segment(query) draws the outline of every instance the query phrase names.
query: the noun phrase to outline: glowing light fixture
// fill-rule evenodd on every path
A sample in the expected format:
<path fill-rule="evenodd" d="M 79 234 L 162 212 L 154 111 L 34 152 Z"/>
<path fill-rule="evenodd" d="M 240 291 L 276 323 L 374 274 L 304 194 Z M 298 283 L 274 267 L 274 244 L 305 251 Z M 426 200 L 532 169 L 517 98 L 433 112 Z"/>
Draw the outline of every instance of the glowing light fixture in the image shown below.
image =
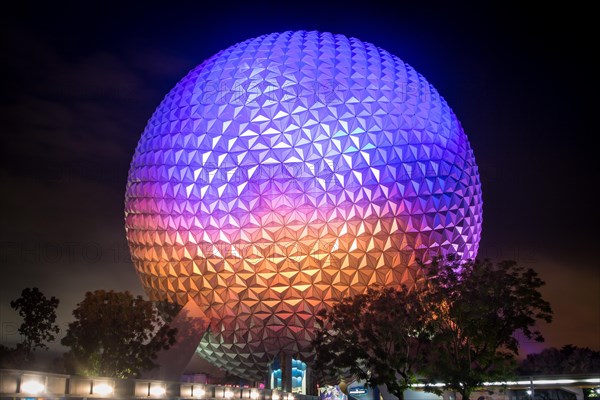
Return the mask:
<path fill-rule="evenodd" d="M 484 382 L 482 386 L 515 386 L 548 385 L 569 385 L 579 383 L 600 383 L 600 378 L 587 378 L 585 379 L 546 379 L 530 380 L 508 381 L 502 381 Z M 411 386 L 418 387 L 433 386 L 437 386 L 441 387 L 446 385 L 443 383 L 438 383 L 430 385 L 419 383 Z"/>
<path fill-rule="evenodd" d="M 224 395 L 225 398 L 227 399 L 231 399 L 233 396 L 234 395 L 232 391 L 230 390 L 225 390 Z"/>
<path fill-rule="evenodd" d="M 280 400 L 280 395 L 277 393 L 273 393 L 271 397 L 272 400 Z"/>
<path fill-rule="evenodd" d="M 109 383 L 101 382 L 103 383 L 93 384 L 93 386 L 92 393 L 96 395 L 105 396 L 112 394 L 114 390 L 112 385 L 108 384 Z"/>
<path fill-rule="evenodd" d="M 425 386 L 434 387 L 443 387 L 447 385 L 444 383 L 435 383 L 431 384 L 417 383 L 410 386 L 417 387 L 427 387 Z"/>
<path fill-rule="evenodd" d="M 149 390 L 149 393 L 151 396 L 160 397 L 164 396 L 166 394 L 166 390 L 164 386 L 160 385 L 152 385 Z"/>
<path fill-rule="evenodd" d="M 46 388 L 44 384 L 37 380 L 27 380 L 21 383 L 21 392 L 29 394 L 36 395 L 44 392 Z"/>
<path fill-rule="evenodd" d="M 204 388 L 200 387 L 197 387 L 193 386 L 192 389 L 192 396 L 195 397 L 201 398 L 201 397 L 205 396 L 206 392 Z"/>

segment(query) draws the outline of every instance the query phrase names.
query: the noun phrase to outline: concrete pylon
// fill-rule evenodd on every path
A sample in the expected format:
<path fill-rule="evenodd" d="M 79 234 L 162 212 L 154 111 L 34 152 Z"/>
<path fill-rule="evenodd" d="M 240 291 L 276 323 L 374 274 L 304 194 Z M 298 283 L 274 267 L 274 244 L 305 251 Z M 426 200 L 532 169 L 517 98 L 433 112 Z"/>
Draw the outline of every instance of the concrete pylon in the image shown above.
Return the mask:
<path fill-rule="evenodd" d="M 280 356 L 280 365 L 282 376 L 282 390 L 288 392 L 292 392 L 292 356 L 281 351 Z"/>
<path fill-rule="evenodd" d="M 316 379 L 315 379 L 313 371 L 311 367 L 307 367 L 305 374 L 305 381 L 306 395 L 314 396 L 318 396 L 319 394 L 318 392 Z"/>
<path fill-rule="evenodd" d="M 172 347 L 167 350 L 161 350 L 158 354 L 155 362 L 159 367 L 142 373 L 141 377 L 147 379 L 153 379 L 174 381 L 178 381 L 192 358 L 204 334 L 208 328 L 210 321 L 194 300 L 190 300 L 180 311 L 170 323 L 170 328 L 177 328 L 176 342 Z"/>

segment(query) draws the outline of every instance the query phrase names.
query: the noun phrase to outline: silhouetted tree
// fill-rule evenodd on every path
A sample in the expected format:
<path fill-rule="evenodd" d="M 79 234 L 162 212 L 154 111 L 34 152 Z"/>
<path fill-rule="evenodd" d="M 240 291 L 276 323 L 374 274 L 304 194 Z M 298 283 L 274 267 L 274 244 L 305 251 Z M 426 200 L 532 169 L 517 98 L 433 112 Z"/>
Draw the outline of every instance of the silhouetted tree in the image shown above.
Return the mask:
<path fill-rule="evenodd" d="M 582 373 L 596 373 L 600 372 L 600 351 L 594 351 L 588 348 L 582 348 L 571 345 L 567 345 L 559 349 L 552 347 L 535 354 L 529 354 L 520 364 L 518 370 L 522 375 L 539 374 L 560 374 L 569 373 L 573 374 Z"/>
<path fill-rule="evenodd" d="M 319 315 L 320 328 L 313 343 L 316 353 L 316 368 L 321 374 L 336 377 L 351 375 L 366 382 L 371 387 L 385 384 L 390 392 L 402 400 L 403 393 L 414 380 L 416 371 L 425 356 L 424 345 L 429 342 L 431 333 L 429 327 L 431 316 L 426 303 L 422 301 L 417 291 L 408 291 L 405 286 L 398 290 L 391 288 L 379 289 L 370 289 L 364 294 L 342 300 L 329 311 L 323 310 Z"/>
<path fill-rule="evenodd" d="M 518 342 L 514 333 L 521 332 L 529 339 L 543 341 L 543 335 L 533 327 L 538 320 L 549 322 L 552 320 L 552 311 L 549 303 L 543 299 L 539 290 L 544 284 L 535 271 L 521 267 L 512 261 L 505 261 L 495 264 L 489 261 L 471 261 L 463 262 L 453 256 L 445 258 L 436 258 L 429 265 L 420 264 L 426 275 L 426 280 L 424 297 L 431 307 L 435 307 L 434 332 L 426 375 L 431 382 L 446 382 L 446 388 L 460 393 L 464 399 L 468 399 L 472 391 L 486 381 L 506 379 L 514 368 L 514 358 L 518 353 Z M 429 391 L 440 392 L 437 388 L 429 387 Z"/>
<path fill-rule="evenodd" d="M 47 343 L 55 340 L 56 336 L 59 332 L 59 328 L 56 322 L 56 310 L 60 301 L 56 297 L 47 298 L 37 287 L 23 289 L 19 298 L 10 302 L 10 306 L 22 316 L 22 322 L 17 331 L 21 334 L 22 341 L 14 347 L 8 347 L 0 344 L 0 368 L 24 368 L 33 361 L 34 351 L 38 349 L 48 349 Z"/>
<path fill-rule="evenodd" d="M 60 342 L 71 349 L 65 356 L 65 363 L 69 372 L 92 376 L 110 376 L 124 378 L 136 376 L 142 371 L 156 367 L 154 360 L 161 349 L 167 349 L 175 343 L 176 330 L 170 328 L 160 315 L 158 310 L 151 301 L 144 300 L 141 296 L 134 297 L 131 293 L 100 290 L 86 293 L 84 299 L 72 313 L 76 320 L 69 324 L 67 334 Z"/>
<path fill-rule="evenodd" d="M 59 328 L 56 322 L 56 310 L 59 304 L 59 300 L 55 297 L 48 298 L 36 287 L 32 288 L 25 288 L 18 299 L 11 301 L 10 306 L 19 313 L 23 320 L 18 330 L 22 337 L 22 342 L 17 345 L 27 360 L 30 360 L 33 352 L 37 349 L 48 349 L 47 343 L 55 340 L 56 336 L 59 332 Z"/>

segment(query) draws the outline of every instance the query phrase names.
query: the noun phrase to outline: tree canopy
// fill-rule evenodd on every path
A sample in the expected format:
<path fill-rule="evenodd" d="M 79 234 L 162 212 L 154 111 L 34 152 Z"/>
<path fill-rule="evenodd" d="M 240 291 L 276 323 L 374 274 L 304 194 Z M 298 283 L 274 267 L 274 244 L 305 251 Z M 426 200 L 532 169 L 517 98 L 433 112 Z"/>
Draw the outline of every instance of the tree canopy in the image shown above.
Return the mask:
<path fill-rule="evenodd" d="M 92 292 L 87 292 L 83 301 L 79 303 L 73 313 L 75 321 L 69 324 L 67 334 L 60 342 L 71 349 L 65 356 L 65 363 L 69 372 L 91 376 L 110 376 L 124 378 L 137 376 L 142 371 L 156 367 L 154 360 L 160 350 L 167 349 L 175 343 L 176 330 L 171 328 L 161 317 L 159 311 L 151 301 L 144 300 L 141 296 L 134 297 L 131 293 L 99 290 Z"/>
<path fill-rule="evenodd" d="M 56 310 L 59 304 L 59 300 L 55 297 L 48 298 L 36 287 L 32 288 L 25 288 L 18 299 L 11 301 L 11 308 L 17 311 L 23 319 L 18 331 L 22 336 L 22 341 L 20 345 L 26 354 L 29 354 L 36 349 L 48 349 L 47 342 L 53 342 L 60 330 L 56 322 Z"/>
<path fill-rule="evenodd" d="M 23 289 L 19 298 L 10 302 L 10 306 L 22 316 L 22 322 L 18 329 L 21 336 L 21 341 L 14 347 L 8 347 L 0 344 L 0 368 L 20 368 L 29 367 L 34 360 L 34 352 L 38 349 L 48 350 L 47 343 L 54 341 L 60 330 L 56 322 L 56 312 L 59 302 L 58 298 L 52 297 L 48 298 L 36 287 Z"/>
<path fill-rule="evenodd" d="M 403 393 L 414 380 L 414 371 L 424 358 L 424 346 L 430 339 L 427 304 L 421 300 L 416 292 L 404 287 L 400 290 L 386 288 L 378 290 L 371 288 L 364 294 L 344 299 L 338 303 L 328 312 L 324 309 L 319 315 L 322 328 L 318 330 L 314 344 L 317 350 L 316 369 L 334 377 L 352 375 L 367 382 L 372 387 L 385 384 L 390 392 L 402 399 Z"/>
<path fill-rule="evenodd" d="M 539 353 L 533 354 L 529 354 L 519 365 L 518 372 L 523 375 L 538 374 L 555 374 L 568 373 L 572 374 L 587 373 L 600 373 L 600 351 L 595 351 L 588 348 L 583 348 L 571 345 L 566 345 L 560 349 L 553 347 L 545 349 Z"/>
<path fill-rule="evenodd" d="M 409 290 L 405 287 L 398 288 L 371 289 L 365 294 L 341 300 L 329 311 L 321 312 L 321 326 L 313 343 L 316 351 L 316 367 L 322 374 L 335 376 L 352 375 L 372 386 L 385 384 L 390 392 L 402 399 L 402 393 L 417 376 L 429 383 L 443 382 L 447 385 L 441 389 L 429 384 L 426 391 L 454 390 L 467 399 L 472 391 L 486 381 L 505 379 L 515 368 L 514 356 L 518 353 L 518 342 L 515 335 L 520 332 L 527 338 L 542 341 L 544 337 L 534 328 L 537 321 L 551 322 L 552 311 L 549 303 L 544 300 L 539 290 L 544 284 L 535 271 L 518 266 L 515 262 L 461 261 L 453 255 L 445 258 L 436 258 L 429 264 L 419 264 L 425 278 Z"/>
<path fill-rule="evenodd" d="M 528 339 L 543 341 L 543 336 L 535 327 L 537 321 L 552 322 L 552 311 L 549 303 L 544 300 L 539 290 L 544 284 L 535 271 L 518 266 L 514 261 L 491 262 L 487 260 L 462 262 L 455 257 L 435 258 L 429 265 L 420 264 L 427 276 L 423 291 L 428 303 L 434 307 L 434 332 L 431 345 L 434 350 L 430 352 L 431 357 L 424 372 L 430 381 L 446 383 L 446 388 L 460 393 L 464 399 L 468 399 L 471 391 L 486 381 L 505 379 L 513 372 L 519 345 L 516 334 L 520 332 Z"/>

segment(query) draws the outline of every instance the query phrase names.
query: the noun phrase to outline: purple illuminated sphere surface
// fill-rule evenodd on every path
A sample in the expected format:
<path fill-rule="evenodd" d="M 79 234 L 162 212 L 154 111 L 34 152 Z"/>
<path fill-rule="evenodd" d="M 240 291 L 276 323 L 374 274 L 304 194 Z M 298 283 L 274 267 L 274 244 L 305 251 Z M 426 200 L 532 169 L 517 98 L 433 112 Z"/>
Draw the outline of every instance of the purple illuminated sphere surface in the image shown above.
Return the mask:
<path fill-rule="evenodd" d="M 244 378 L 262 378 L 268 362 L 283 351 L 305 361 L 311 361 L 315 314 L 343 297 L 364 293 L 368 287 L 410 285 L 419 278 L 416 258 L 430 259 L 433 255 L 455 253 L 464 258 L 475 258 L 481 233 L 482 205 L 480 182 L 472 150 L 460 124 L 450 107 L 426 79 L 398 58 L 372 44 L 335 34 L 301 31 L 269 34 L 227 48 L 196 67 L 169 92 L 149 121 L 133 156 L 126 192 L 126 230 L 133 263 L 150 298 L 178 303 L 196 302 L 210 321 L 210 328 L 197 348 L 199 353 L 214 364 Z"/>

